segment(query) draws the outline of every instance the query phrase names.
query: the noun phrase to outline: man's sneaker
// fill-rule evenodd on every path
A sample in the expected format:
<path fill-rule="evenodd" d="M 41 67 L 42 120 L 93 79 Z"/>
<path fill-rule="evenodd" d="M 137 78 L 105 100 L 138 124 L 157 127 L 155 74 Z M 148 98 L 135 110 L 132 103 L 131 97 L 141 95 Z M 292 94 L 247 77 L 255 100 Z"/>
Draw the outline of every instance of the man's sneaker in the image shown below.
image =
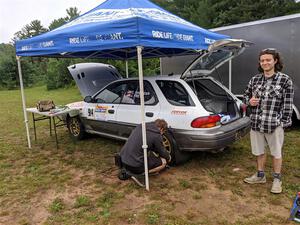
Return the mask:
<path fill-rule="evenodd" d="M 245 182 L 251 184 L 255 184 L 266 183 L 266 176 L 260 177 L 257 176 L 257 173 L 256 173 L 250 177 L 245 178 L 244 181 Z"/>
<path fill-rule="evenodd" d="M 271 190 L 272 193 L 278 194 L 282 192 L 282 181 L 276 178 L 274 178 Z"/>
<path fill-rule="evenodd" d="M 143 175 L 132 175 L 131 177 L 134 182 L 135 180 L 135 183 L 139 185 L 141 187 L 145 187 L 145 176 Z"/>

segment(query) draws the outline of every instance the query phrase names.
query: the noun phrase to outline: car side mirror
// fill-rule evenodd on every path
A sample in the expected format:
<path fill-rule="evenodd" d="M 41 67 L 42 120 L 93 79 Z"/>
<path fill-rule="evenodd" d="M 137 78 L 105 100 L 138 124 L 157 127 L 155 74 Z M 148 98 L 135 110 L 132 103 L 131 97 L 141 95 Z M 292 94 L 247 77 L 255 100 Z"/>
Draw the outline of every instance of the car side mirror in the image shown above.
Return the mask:
<path fill-rule="evenodd" d="M 84 98 L 84 102 L 89 103 L 93 102 L 92 101 L 92 97 L 91 96 L 87 96 Z"/>

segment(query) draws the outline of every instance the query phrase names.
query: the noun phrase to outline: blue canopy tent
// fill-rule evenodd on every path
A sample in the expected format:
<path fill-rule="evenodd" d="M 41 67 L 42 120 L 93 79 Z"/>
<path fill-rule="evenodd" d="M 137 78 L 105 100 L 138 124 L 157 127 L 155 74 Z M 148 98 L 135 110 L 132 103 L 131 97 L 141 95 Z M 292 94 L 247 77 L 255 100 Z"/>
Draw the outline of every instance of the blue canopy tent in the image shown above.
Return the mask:
<path fill-rule="evenodd" d="M 145 171 L 148 171 L 147 164 L 146 149 L 147 151 L 144 112 L 144 106 L 142 56 L 147 58 L 189 54 L 199 50 L 207 49 L 210 44 L 217 40 L 229 37 L 214 33 L 199 27 L 159 7 L 148 0 L 108 0 L 91 10 L 68 23 L 56 29 L 34 37 L 16 42 L 16 52 L 18 63 L 23 106 L 28 142 L 28 146 L 31 147 L 27 117 L 25 107 L 25 99 L 23 87 L 20 57 L 25 56 L 51 57 L 86 58 L 134 59 L 137 58 L 138 62 L 141 98 L 141 109 L 143 132 L 143 145 L 145 156 Z M 146 185 L 149 190 L 148 178 L 146 175 Z"/>
<path fill-rule="evenodd" d="M 136 58 L 136 46 L 143 46 L 143 57 L 154 57 L 184 54 L 190 53 L 195 50 L 203 49 L 207 49 L 208 45 L 219 39 L 225 39 L 227 36 L 214 33 L 199 27 L 176 16 L 161 8 L 147 0 L 108 0 L 98 6 L 68 23 L 56 29 L 46 33 L 29 39 L 21 40 L 16 43 L 17 56 L 35 56 L 58 57 L 80 57 L 126 59 Z"/>

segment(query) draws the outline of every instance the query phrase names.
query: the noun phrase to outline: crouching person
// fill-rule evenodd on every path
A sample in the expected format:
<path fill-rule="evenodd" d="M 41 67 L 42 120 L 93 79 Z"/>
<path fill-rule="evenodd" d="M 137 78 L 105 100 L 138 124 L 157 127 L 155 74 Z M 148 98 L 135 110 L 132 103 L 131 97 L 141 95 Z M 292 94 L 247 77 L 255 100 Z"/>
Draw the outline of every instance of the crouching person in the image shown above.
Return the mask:
<path fill-rule="evenodd" d="M 132 132 L 124 146 L 122 148 L 120 154 L 123 167 L 128 171 L 129 176 L 140 186 L 144 186 L 145 181 L 144 172 L 144 154 L 142 146 L 142 126 L 140 123 Z M 162 119 L 158 119 L 153 122 L 146 123 L 146 129 L 148 157 L 148 167 L 149 173 L 156 173 L 162 170 L 166 167 L 167 163 L 171 161 L 171 157 L 168 151 L 164 148 L 163 143 L 162 134 L 166 131 L 168 126 L 166 121 Z"/>

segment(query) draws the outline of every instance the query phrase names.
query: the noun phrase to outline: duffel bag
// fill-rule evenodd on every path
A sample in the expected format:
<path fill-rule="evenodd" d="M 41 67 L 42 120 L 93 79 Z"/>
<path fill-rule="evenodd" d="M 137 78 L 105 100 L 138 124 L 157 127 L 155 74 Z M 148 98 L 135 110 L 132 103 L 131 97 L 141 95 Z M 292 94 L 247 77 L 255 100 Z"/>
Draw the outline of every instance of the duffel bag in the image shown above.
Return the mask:
<path fill-rule="evenodd" d="M 51 100 L 40 100 L 36 105 L 36 106 L 38 110 L 38 111 L 43 112 L 50 111 L 50 110 L 55 108 L 55 105 L 53 101 Z"/>

